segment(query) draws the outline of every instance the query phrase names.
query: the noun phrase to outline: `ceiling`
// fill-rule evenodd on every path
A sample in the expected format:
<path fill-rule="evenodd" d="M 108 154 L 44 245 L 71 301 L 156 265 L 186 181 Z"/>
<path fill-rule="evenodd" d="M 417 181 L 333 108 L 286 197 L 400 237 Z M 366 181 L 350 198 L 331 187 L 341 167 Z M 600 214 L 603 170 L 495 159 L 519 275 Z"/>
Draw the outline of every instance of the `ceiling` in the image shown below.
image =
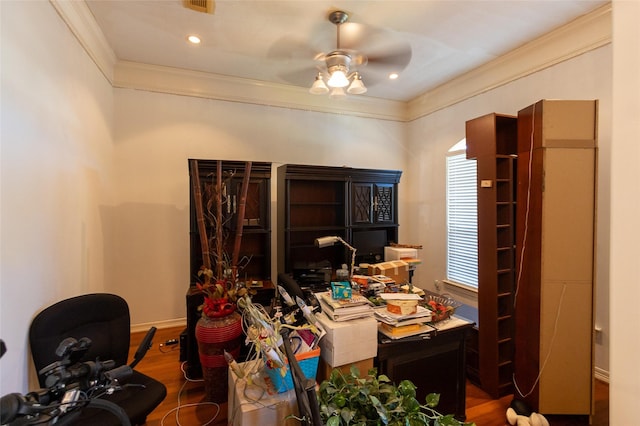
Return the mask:
<path fill-rule="evenodd" d="M 186 69 L 239 78 L 309 87 L 314 79 L 317 66 L 323 64 L 313 59 L 316 54 L 336 49 L 336 28 L 327 18 L 329 11 L 339 9 L 349 13 L 349 22 L 375 29 L 375 37 L 362 40 L 358 48 L 370 55 L 389 51 L 389 46 L 408 43 L 411 49 L 411 59 L 397 80 L 391 81 L 381 77 L 380 69 L 371 61 L 369 76 L 366 65 L 359 68 L 364 82 L 369 89 L 365 96 L 401 101 L 408 101 L 458 76 L 498 57 L 605 4 L 607 0 L 514 0 L 490 1 L 486 0 L 336 1 L 291 0 L 287 1 L 255 0 L 215 0 L 213 14 L 194 11 L 185 7 L 182 0 L 85 0 L 119 60 Z M 198 45 L 191 45 L 185 40 L 189 34 L 197 34 L 203 41 Z"/>

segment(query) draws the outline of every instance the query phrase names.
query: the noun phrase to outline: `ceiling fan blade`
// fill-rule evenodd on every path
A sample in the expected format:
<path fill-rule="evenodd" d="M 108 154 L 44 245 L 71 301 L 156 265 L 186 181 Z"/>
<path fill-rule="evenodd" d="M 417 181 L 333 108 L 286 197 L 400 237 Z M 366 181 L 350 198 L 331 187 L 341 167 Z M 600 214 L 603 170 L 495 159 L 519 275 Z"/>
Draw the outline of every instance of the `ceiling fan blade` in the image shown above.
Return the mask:
<path fill-rule="evenodd" d="M 379 56 L 375 54 L 367 56 L 367 68 L 377 67 L 378 68 L 383 68 L 391 72 L 401 72 L 410 62 L 412 55 L 411 49 L 407 49 L 403 50 L 393 51 L 387 54 L 379 55 Z"/>
<path fill-rule="evenodd" d="M 280 37 L 267 51 L 267 58 L 270 59 L 282 61 L 294 61 L 301 60 L 308 61 L 313 59 L 321 51 L 310 46 L 306 41 L 290 36 Z"/>
<path fill-rule="evenodd" d="M 410 63 L 412 52 L 410 44 L 398 33 L 388 30 L 360 24 L 346 23 L 342 25 L 341 45 L 341 49 L 351 53 L 354 59 L 352 63 L 354 67 L 362 71 L 363 75 L 374 73 L 378 76 L 386 79 L 389 73 L 395 72 L 399 73 Z M 372 75 L 368 80 L 377 79 Z"/>
<path fill-rule="evenodd" d="M 306 67 L 302 67 L 297 69 L 290 69 L 284 72 L 278 73 L 278 78 L 282 79 L 285 82 L 293 84 L 297 86 L 309 88 L 314 81 L 314 79 L 319 71 L 319 67 L 310 66 Z"/>
<path fill-rule="evenodd" d="M 284 82 L 303 87 L 307 87 L 311 85 L 318 70 L 315 66 L 324 64 L 324 54 L 314 49 L 305 42 L 291 36 L 287 36 L 280 39 L 270 47 L 267 53 L 267 60 L 277 62 L 277 68 L 284 64 L 286 70 L 275 75 Z"/>
<path fill-rule="evenodd" d="M 357 51 L 362 50 L 362 48 L 366 46 L 370 37 L 375 30 L 374 28 L 362 24 L 351 22 L 346 22 L 340 26 L 339 32 L 340 34 L 339 47 L 338 42 L 336 38 L 336 48 L 343 50 L 350 50 Z"/>
<path fill-rule="evenodd" d="M 311 85 L 316 74 L 320 71 L 327 71 L 325 62 L 328 54 L 344 52 L 351 57 L 351 70 L 360 71 L 365 84 L 372 85 L 387 79 L 389 74 L 394 72 L 399 73 L 408 65 L 411 59 L 411 46 L 401 35 L 392 31 L 371 26 L 352 22 L 346 22 L 333 27 L 338 31 L 326 32 L 326 23 L 317 37 L 313 36 L 308 41 L 289 35 L 282 37 L 273 44 L 267 53 L 267 58 L 287 65 L 287 70 L 278 74 L 278 78 L 301 87 L 307 87 Z M 315 48 L 312 46 L 326 46 L 333 46 L 329 48 Z"/>

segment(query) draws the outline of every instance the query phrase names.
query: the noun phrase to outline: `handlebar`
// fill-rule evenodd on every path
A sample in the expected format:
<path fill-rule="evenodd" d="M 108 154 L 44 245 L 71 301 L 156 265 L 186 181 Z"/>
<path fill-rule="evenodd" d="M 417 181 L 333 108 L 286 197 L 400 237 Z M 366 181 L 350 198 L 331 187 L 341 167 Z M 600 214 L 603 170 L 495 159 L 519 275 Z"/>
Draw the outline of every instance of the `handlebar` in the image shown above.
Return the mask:
<path fill-rule="evenodd" d="M 133 369 L 128 365 L 123 365 L 112 369 L 104 373 L 106 379 L 111 382 L 115 382 L 120 381 L 129 377 L 133 374 Z"/>
<path fill-rule="evenodd" d="M 111 413 L 121 422 L 122 426 L 131 426 L 130 420 L 122 408 L 116 404 L 108 400 L 100 399 L 86 399 L 74 403 L 66 402 L 44 405 L 39 402 L 37 397 L 33 392 L 24 396 L 18 393 L 14 393 L 3 396 L 0 401 L 2 416 L 1 424 L 5 425 L 18 426 L 36 424 L 54 424 L 58 426 L 70 425 L 79 415 L 81 411 L 78 408 L 90 407 L 105 410 Z"/>
<path fill-rule="evenodd" d="M 49 402 L 42 402 L 46 405 L 41 405 L 39 396 L 36 392 L 32 392 L 24 396 L 18 393 L 13 393 L 3 396 L 0 400 L 0 422 L 3 424 L 11 424 L 17 418 L 21 416 L 29 417 L 40 414 L 52 408 L 45 404 Z"/>
<path fill-rule="evenodd" d="M 62 365 L 56 365 L 47 376 L 46 381 L 48 388 L 35 391 L 24 395 L 17 393 L 13 393 L 3 396 L 0 400 L 0 424 L 16 426 L 20 425 L 54 423 L 57 425 L 66 424 L 59 421 L 63 418 L 69 421 L 76 416 L 67 416 L 87 406 L 92 406 L 109 411 L 116 415 L 123 425 L 130 425 L 129 419 L 121 407 L 107 400 L 96 398 L 101 394 L 120 387 L 119 382 L 131 376 L 133 371 L 129 365 L 125 365 L 113 368 L 116 362 L 110 360 L 105 362 L 93 361 L 76 364 L 67 368 Z"/>
<path fill-rule="evenodd" d="M 37 424 L 53 424 L 63 426 L 72 422 L 80 413 L 82 409 L 88 406 L 108 411 L 117 417 L 123 426 L 130 426 L 130 420 L 122 408 L 109 400 L 97 398 L 102 394 L 121 389 L 120 382 L 133 374 L 133 364 L 116 367 L 113 360 L 102 361 L 98 359 L 94 361 L 78 362 L 92 342 L 85 337 L 77 341 L 72 338 L 67 338 L 60 343 L 55 353 L 63 358 L 38 371 L 40 375 L 45 375 L 45 388 L 25 394 L 13 393 L 3 396 L 0 400 L 0 424 L 15 426 Z M 151 341 L 156 327 L 152 327 L 136 355 L 135 364 L 141 359 L 151 345 Z"/>

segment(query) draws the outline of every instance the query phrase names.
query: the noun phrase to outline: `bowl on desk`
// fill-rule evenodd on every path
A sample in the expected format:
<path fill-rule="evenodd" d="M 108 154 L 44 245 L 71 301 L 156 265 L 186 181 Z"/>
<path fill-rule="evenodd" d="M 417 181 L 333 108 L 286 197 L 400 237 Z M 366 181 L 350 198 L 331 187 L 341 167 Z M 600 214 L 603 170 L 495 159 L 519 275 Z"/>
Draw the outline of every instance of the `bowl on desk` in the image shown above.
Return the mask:
<path fill-rule="evenodd" d="M 431 311 L 431 322 L 437 322 L 445 320 L 449 318 L 454 314 L 456 309 L 462 305 L 453 299 L 445 296 L 429 295 L 425 299 L 425 307 Z"/>

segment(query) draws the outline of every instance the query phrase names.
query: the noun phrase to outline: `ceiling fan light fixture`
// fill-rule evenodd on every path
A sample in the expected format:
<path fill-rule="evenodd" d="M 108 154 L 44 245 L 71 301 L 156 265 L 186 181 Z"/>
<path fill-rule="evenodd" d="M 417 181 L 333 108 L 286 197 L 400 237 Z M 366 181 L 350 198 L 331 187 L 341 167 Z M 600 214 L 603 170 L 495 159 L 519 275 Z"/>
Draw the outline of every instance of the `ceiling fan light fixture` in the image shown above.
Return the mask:
<path fill-rule="evenodd" d="M 325 83 L 323 79 L 322 73 L 318 73 L 313 84 L 309 90 L 310 94 L 325 94 L 329 92 L 329 89 Z"/>
<path fill-rule="evenodd" d="M 335 87 L 331 89 L 329 96 L 332 98 L 342 98 L 346 97 L 346 94 L 344 88 L 340 87 Z"/>
<path fill-rule="evenodd" d="M 320 53 L 315 55 L 314 60 L 319 61 L 324 61 L 324 66 L 320 68 L 320 72 L 309 90 L 313 94 L 323 94 L 329 92 L 331 97 L 344 97 L 348 94 L 353 95 L 361 95 L 367 93 L 368 89 L 365 85 L 360 74 L 361 67 L 370 66 L 374 67 L 377 62 L 378 67 L 387 70 L 392 66 L 400 67 L 399 71 L 406 67 L 411 57 L 411 49 L 409 44 L 386 40 L 390 34 L 381 30 L 360 30 L 361 25 L 349 25 L 346 29 L 349 35 L 346 49 L 341 47 L 341 27 L 348 21 L 349 15 L 343 11 L 335 10 L 329 14 L 329 21 L 336 26 L 336 49 L 327 53 Z M 370 38 L 382 45 L 377 49 L 373 49 L 374 56 L 370 57 L 364 52 L 359 51 L 357 46 L 362 38 Z M 388 77 L 391 79 L 397 78 L 397 73 Z M 361 32 L 365 34 L 355 34 Z"/>
<path fill-rule="evenodd" d="M 347 90 L 347 93 L 356 95 L 363 94 L 367 92 L 367 87 L 363 84 L 362 79 L 358 72 L 354 72 L 353 80 Z"/>
<path fill-rule="evenodd" d="M 339 65 L 329 68 L 330 77 L 327 83 L 329 87 L 336 88 L 343 88 L 349 86 L 349 80 L 347 76 L 348 69 L 346 67 Z"/>

